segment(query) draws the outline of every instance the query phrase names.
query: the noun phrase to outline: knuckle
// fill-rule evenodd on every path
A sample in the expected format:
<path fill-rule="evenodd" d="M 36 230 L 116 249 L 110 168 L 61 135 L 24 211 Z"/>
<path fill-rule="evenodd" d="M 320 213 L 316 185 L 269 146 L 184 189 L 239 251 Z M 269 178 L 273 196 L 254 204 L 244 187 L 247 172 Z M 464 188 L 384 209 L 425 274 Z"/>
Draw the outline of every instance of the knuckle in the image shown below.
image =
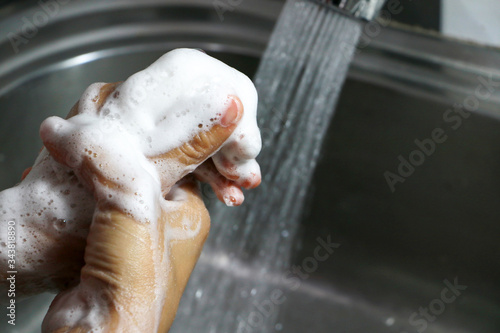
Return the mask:
<path fill-rule="evenodd" d="M 211 152 L 213 145 L 213 141 L 210 135 L 204 132 L 197 135 L 189 142 L 181 146 L 180 149 L 182 155 L 190 162 L 186 164 L 194 164 L 202 161 L 208 157 Z"/>

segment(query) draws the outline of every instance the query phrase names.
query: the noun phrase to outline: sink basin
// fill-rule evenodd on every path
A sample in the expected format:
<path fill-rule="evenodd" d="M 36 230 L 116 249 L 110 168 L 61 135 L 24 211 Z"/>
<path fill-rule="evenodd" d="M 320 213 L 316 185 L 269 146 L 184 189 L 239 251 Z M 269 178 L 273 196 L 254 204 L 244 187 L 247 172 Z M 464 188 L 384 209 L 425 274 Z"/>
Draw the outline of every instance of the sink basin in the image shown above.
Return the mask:
<path fill-rule="evenodd" d="M 252 286 L 266 285 L 284 293 L 275 309 L 272 327 L 239 329 L 243 332 L 422 332 L 496 333 L 500 331 L 500 241 L 500 173 L 500 69 L 500 50 L 448 40 L 436 35 L 389 27 L 384 29 L 360 49 L 352 65 L 334 118 L 324 144 L 292 255 L 295 272 L 285 284 L 282 279 L 259 280 L 242 261 L 241 272 L 223 272 Z M 25 168 L 31 165 L 41 144 L 37 126 L 49 115 L 64 116 L 90 83 L 98 81 L 118 81 L 145 67 L 166 51 L 179 47 L 197 47 L 250 75 L 255 73 L 283 1 L 255 0 L 241 2 L 223 13 L 215 9 L 211 1 L 193 0 L 100 1 L 87 0 L 60 5 L 58 13 L 25 44 L 19 45 L 16 54 L 5 33 L 22 29 L 23 17 L 31 18 L 42 9 L 32 0 L 0 7 L 0 14 L 10 14 L 0 22 L 0 186 L 4 188 L 14 185 Z M 0 332 L 37 332 L 52 295 L 43 295 L 18 303 L 18 325 L 13 329 L 3 319 L 0 323 Z M 200 265 L 220 269 L 211 256 L 221 252 L 209 239 Z M 181 312 L 171 332 L 188 332 L 189 313 Z M 215 329 L 218 318 L 213 318 L 193 333 L 223 332 Z M 252 303 L 259 295 L 249 292 L 238 301 Z M 266 306 L 256 304 L 255 315 L 266 316 Z M 196 283 L 189 283 L 188 292 L 196 290 Z M 208 204 L 215 199 L 206 191 Z M 456 105 L 465 105 L 464 111 L 456 110 Z M 235 314 L 235 323 L 242 318 Z"/>

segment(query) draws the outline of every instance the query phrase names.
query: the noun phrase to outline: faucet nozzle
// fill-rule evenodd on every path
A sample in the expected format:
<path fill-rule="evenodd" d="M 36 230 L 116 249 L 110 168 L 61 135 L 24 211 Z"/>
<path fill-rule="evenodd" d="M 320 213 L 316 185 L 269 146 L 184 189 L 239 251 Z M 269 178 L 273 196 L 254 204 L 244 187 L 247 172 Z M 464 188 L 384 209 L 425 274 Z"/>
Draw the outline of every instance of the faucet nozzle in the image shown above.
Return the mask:
<path fill-rule="evenodd" d="M 384 4 L 386 0 L 310 0 L 324 5 L 325 5 L 335 10 L 352 17 L 369 21 L 373 20 L 376 16 Z"/>

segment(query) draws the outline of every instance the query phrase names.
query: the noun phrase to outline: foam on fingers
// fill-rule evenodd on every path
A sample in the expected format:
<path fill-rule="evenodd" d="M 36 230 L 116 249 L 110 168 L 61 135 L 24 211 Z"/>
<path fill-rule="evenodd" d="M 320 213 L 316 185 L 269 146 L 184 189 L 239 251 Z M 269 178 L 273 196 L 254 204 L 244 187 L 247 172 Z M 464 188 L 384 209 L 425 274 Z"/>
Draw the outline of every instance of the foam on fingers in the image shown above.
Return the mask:
<path fill-rule="evenodd" d="M 54 159 L 63 165 L 67 165 L 67 156 L 69 152 L 68 149 L 72 149 L 67 145 L 61 144 L 64 134 L 68 129 L 70 125 L 67 121 L 59 117 L 52 116 L 48 118 L 43 121 L 40 127 L 40 136 L 44 145 L 49 151 Z"/>
<path fill-rule="evenodd" d="M 238 185 L 234 182 L 230 180 L 226 177 L 219 173 L 214 164 L 212 160 L 209 160 L 196 169 L 194 173 L 197 179 L 210 185 L 220 201 L 224 203 L 228 206 L 238 206 L 242 204 L 244 200 L 244 195 L 242 191 Z"/>
<path fill-rule="evenodd" d="M 106 200 L 140 221 L 154 221 L 159 213 L 156 203 L 182 176 L 195 170 L 198 165 L 183 165 L 174 161 L 165 161 L 161 166 L 146 157 L 163 154 L 192 140 L 216 126 L 232 130 L 210 155 L 223 156 L 237 164 L 232 173 L 222 167 L 206 180 L 211 183 L 220 199 L 230 205 L 240 205 L 244 198 L 239 186 L 252 187 L 261 179 L 255 159 L 262 145 L 256 120 L 257 100 L 256 88 L 248 77 L 223 63 L 199 51 L 188 49 L 179 49 L 168 53 L 144 70 L 133 75 L 121 84 L 96 83 L 87 88 L 67 120 L 52 116 L 41 125 L 40 134 L 47 149 L 42 151 L 32 170 L 17 187 L 3 193 L 0 205 L 0 215 L 4 221 L 15 220 L 19 227 L 19 235 L 27 242 L 18 252 L 20 269 L 40 272 L 46 276 L 57 278 L 58 270 L 43 264 L 54 248 L 54 243 L 72 237 L 84 243 L 96 205 L 95 194 L 98 200 Z M 231 128 L 235 115 L 233 111 L 240 108 L 245 109 L 237 125 Z M 91 187 L 93 193 L 83 186 L 85 182 L 100 185 Z M 36 287 L 42 292 L 47 285 L 43 283 Z M 238 182 L 230 181 L 229 177 L 238 177 Z M 85 174 L 93 176 L 85 178 Z"/>
<path fill-rule="evenodd" d="M 231 161 L 228 157 L 221 153 L 219 153 L 212 158 L 217 169 L 222 175 L 231 180 L 236 184 L 246 189 L 252 189 L 258 186 L 261 182 L 261 178 L 260 167 L 255 159 Z"/>

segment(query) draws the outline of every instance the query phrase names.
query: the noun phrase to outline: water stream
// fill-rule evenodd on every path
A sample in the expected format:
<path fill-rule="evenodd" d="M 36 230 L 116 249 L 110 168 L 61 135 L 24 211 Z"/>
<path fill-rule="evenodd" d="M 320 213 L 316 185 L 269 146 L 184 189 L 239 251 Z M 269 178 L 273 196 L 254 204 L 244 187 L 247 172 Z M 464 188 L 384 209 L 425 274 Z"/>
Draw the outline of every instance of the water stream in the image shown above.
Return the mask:
<path fill-rule="evenodd" d="M 276 290 L 286 295 L 287 286 L 283 284 L 283 274 L 290 264 L 292 251 L 308 189 L 320 152 L 322 142 L 333 114 L 361 29 L 360 23 L 306 0 L 288 0 L 285 6 L 254 80 L 259 91 L 259 121 L 265 145 L 259 159 L 263 176 L 263 182 L 259 189 L 246 193 L 246 202 L 242 207 L 230 209 L 220 204 L 210 208 L 212 217 L 211 234 L 199 263 L 192 276 L 178 312 L 177 319 L 171 332 L 207 332 L 214 333 L 286 331 L 286 323 L 277 322 L 281 305 L 271 304 L 270 300 L 277 297 Z"/>

